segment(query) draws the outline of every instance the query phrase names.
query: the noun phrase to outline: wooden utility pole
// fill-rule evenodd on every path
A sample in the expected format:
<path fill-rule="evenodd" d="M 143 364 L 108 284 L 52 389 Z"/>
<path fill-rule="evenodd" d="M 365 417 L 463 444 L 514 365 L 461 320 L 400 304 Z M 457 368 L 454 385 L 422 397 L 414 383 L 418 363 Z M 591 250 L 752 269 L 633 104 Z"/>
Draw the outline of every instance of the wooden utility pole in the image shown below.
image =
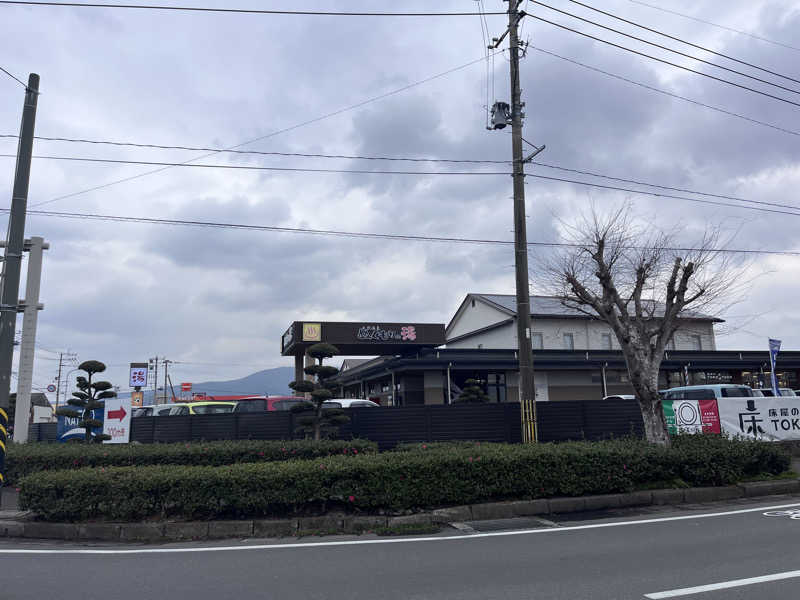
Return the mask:
<path fill-rule="evenodd" d="M 0 296 L 0 487 L 4 481 L 4 466 L 8 424 L 8 414 L 16 319 L 19 301 L 19 287 L 21 266 L 24 244 L 26 214 L 37 103 L 40 77 L 36 74 L 31 72 L 26 88 L 20 132 L 7 236 L 2 271 L 2 292 Z"/>
<path fill-rule="evenodd" d="M 513 207 L 514 219 L 517 326 L 519 373 L 519 396 L 521 408 L 523 442 L 535 442 L 537 438 L 536 410 L 531 333 L 531 312 L 530 307 L 526 213 L 522 127 L 523 110 L 524 104 L 521 100 L 518 25 L 523 15 L 518 9 L 522 0 L 509 0 L 509 39 L 511 103 L 510 102 L 512 137 L 513 174 Z"/>

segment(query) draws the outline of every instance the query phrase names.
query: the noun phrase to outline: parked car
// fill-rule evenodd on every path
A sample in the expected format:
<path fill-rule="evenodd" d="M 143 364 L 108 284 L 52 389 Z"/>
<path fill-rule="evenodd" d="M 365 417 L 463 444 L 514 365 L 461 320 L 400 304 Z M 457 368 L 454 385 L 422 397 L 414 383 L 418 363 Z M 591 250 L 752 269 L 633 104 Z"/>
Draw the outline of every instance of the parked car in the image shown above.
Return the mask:
<path fill-rule="evenodd" d="M 322 408 L 351 408 L 374 407 L 380 407 L 377 403 L 369 400 L 361 399 L 332 398 L 323 402 Z"/>
<path fill-rule="evenodd" d="M 635 400 L 637 396 L 630 394 L 619 394 L 615 395 L 604 396 L 603 400 Z"/>
<path fill-rule="evenodd" d="M 236 402 L 213 402 L 208 401 L 204 402 L 192 402 L 167 405 L 170 407 L 167 416 L 218 414 L 231 413 L 236 406 Z M 164 413 L 160 411 L 159 416 L 163 416 Z"/>
<path fill-rule="evenodd" d="M 298 396 L 254 396 L 239 399 L 233 412 L 240 413 L 258 413 L 268 411 L 281 411 L 290 410 L 292 406 L 306 401 L 304 397 Z"/>
<path fill-rule="evenodd" d="M 716 384 L 712 385 L 701 385 L 674 387 L 664 391 L 663 400 L 692 400 L 721 399 L 737 397 L 756 397 L 753 389 L 746 385 L 724 384 Z"/>
<path fill-rule="evenodd" d="M 761 396 L 769 397 L 773 397 L 775 396 L 774 392 L 772 388 L 759 388 L 752 391 L 759 392 Z M 789 396 L 793 397 L 798 396 L 793 389 L 787 388 L 779 388 L 780 396 Z"/>

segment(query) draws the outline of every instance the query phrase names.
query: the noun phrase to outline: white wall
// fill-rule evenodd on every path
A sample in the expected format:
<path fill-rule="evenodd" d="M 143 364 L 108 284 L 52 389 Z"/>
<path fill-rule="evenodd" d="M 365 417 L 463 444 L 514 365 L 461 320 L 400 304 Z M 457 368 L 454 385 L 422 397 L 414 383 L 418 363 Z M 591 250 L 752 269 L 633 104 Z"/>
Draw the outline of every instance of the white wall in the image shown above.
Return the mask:
<path fill-rule="evenodd" d="M 532 332 L 543 334 L 543 348 L 547 350 L 558 350 L 565 349 L 563 338 L 565 333 L 572 333 L 575 350 L 596 350 L 603 349 L 602 333 L 611 333 L 612 350 L 619 350 L 619 345 L 609 326 L 601 322 L 577 319 L 543 319 L 539 318 L 532 321 Z M 516 322 L 507 324 L 462 340 L 447 343 L 447 348 L 476 348 L 481 347 L 485 349 L 517 349 Z M 716 350 L 712 323 L 693 323 L 685 325 L 675 333 L 675 350 L 693 350 L 691 335 L 701 335 L 702 350 Z"/>
<path fill-rule="evenodd" d="M 500 322 L 509 318 L 508 314 L 489 305 L 475 298 L 473 307 L 471 303 L 473 299 L 467 301 L 465 308 L 461 315 L 453 322 L 451 330 L 447 332 L 447 339 L 451 338 L 486 327 L 492 324 Z"/>

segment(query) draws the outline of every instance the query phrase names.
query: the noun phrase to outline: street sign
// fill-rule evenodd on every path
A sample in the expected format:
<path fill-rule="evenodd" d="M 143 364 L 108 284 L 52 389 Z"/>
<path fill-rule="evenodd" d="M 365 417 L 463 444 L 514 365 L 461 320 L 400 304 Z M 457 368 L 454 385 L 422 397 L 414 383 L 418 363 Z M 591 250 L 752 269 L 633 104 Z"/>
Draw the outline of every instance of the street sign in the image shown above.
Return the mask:
<path fill-rule="evenodd" d="M 129 387 L 134 388 L 147 386 L 148 370 L 148 363 L 130 363 L 130 372 Z"/>
<path fill-rule="evenodd" d="M 137 392 L 135 391 L 131 393 L 131 403 L 132 407 L 139 407 L 143 406 L 143 402 L 144 392 L 141 391 Z"/>
<path fill-rule="evenodd" d="M 103 433 L 110 436 L 111 440 L 107 440 L 103 443 L 128 443 L 130 436 L 131 404 L 131 398 L 110 398 L 105 400 L 105 411 L 103 429 Z"/>
<path fill-rule="evenodd" d="M 46 389 L 46 391 L 51 393 L 56 391 L 56 386 L 52 384 L 49 384 Z"/>
<path fill-rule="evenodd" d="M 181 391 L 186 392 L 190 392 L 192 389 L 192 383 L 184 382 L 182 383 L 181 384 Z"/>

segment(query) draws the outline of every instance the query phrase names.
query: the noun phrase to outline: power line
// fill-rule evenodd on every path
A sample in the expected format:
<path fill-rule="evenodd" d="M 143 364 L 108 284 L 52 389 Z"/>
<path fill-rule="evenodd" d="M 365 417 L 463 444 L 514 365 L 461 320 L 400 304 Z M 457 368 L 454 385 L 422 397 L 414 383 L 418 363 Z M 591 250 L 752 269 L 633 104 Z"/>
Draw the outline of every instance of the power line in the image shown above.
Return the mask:
<path fill-rule="evenodd" d="M 314 169 L 283 167 L 263 167 L 243 165 L 193 164 L 109 159 L 68 156 L 35 156 L 32 158 L 118 164 L 159 165 L 207 168 L 324 173 L 347 173 L 393 175 L 508 175 L 504 172 L 484 171 L 386 171 L 359 169 Z M 800 206 L 755 200 L 676 187 L 645 181 L 615 176 L 596 172 L 533 161 L 532 164 L 561 171 L 656 188 L 740 202 L 800 210 Z M 368 160 L 408 161 L 423 162 L 441 162 L 510 164 L 510 161 L 430 159 L 405 157 L 373 156 L 348 156 L 337 154 L 315 154 L 245 151 L 235 151 L 240 154 L 261 154 L 272 155 L 333 158 L 352 158 Z M 85 140 L 66 138 L 39 138 L 42 139 L 75 142 L 85 142 L 93 144 L 107 144 L 151 148 L 186 149 L 197 149 L 184 146 L 166 146 L 128 142 L 105 142 L 97 140 Z M 0 154 L 0 157 L 14 158 L 14 154 Z M 2 135 L 1 137 L 17 137 L 10 135 Z"/>
<path fill-rule="evenodd" d="M 135 217 L 89 213 L 58 212 L 52 211 L 33 211 L 27 213 L 32 216 L 36 216 L 144 224 L 214 228 L 254 231 L 342 237 L 357 239 L 373 239 L 420 242 L 453 243 L 513 246 L 514 241 L 491 239 L 427 236 L 344 231 L 286 227 L 178 219 L 162 219 L 147 217 Z M 761 250 L 749 249 L 714 249 L 687 247 L 660 247 L 661 250 L 688 252 L 705 251 L 721 253 L 762 255 L 800 256 L 800 251 Z M 528 242 L 529 247 L 553 247 L 580 248 L 581 244 L 558 242 Z M 8 212 L 8 209 L 0 209 L 0 212 Z M 630 249 L 641 249 L 636 246 L 631 246 Z"/>
<path fill-rule="evenodd" d="M 1 66 L 0 67 L 0 71 L 1 71 L 9 77 L 14 80 L 21 84 L 23 87 L 27 89 L 28 85 L 15 76 L 10 72 Z"/>
<path fill-rule="evenodd" d="M 228 151 L 285 133 L 344 113 L 370 104 L 464 69 L 477 63 L 483 62 L 484 58 L 482 57 L 463 64 L 381 94 L 322 115 L 269 133 L 226 148 Z M 75 192 L 53 198 L 30 206 L 32 208 L 95 191 L 164 171 L 173 168 L 168 166 L 148 171 Z M 213 151 L 186 161 L 185 164 L 206 158 L 219 152 Z M 501 50 L 493 54 L 503 53 Z"/>
<path fill-rule="evenodd" d="M 409 171 L 387 170 L 347 169 L 310 168 L 288 167 L 275 167 L 243 165 L 209 164 L 181 163 L 177 162 L 147 161 L 61 156 L 35 155 L 31 158 L 40 159 L 85 162 L 111 164 L 121 164 L 155 166 L 204 168 L 288 172 L 336 173 L 353 174 L 413 175 L 510 175 L 510 172 L 485 171 Z M 15 158 L 14 154 L 0 154 L 0 157 Z"/>
<path fill-rule="evenodd" d="M 648 40 L 596 22 L 574 14 L 545 4 L 537 0 L 536 5 L 555 11 L 600 28 L 649 45 L 711 66 L 741 76 L 796 94 L 800 94 L 800 91 L 736 70 L 683 52 Z"/>
<path fill-rule="evenodd" d="M 779 131 L 796 136 L 800 136 L 800 132 L 782 127 L 774 124 L 759 120 L 712 105 L 695 100 L 669 91 L 654 87 L 596 67 L 560 55 L 545 49 L 530 45 L 529 48 L 539 52 L 584 68 L 664 95 L 719 112 L 724 114 Z"/>
<path fill-rule="evenodd" d="M 659 62 L 723 83 L 767 97 L 789 104 L 800 107 L 800 103 L 795 102 L 769 93 L 734 82 L 665 60 L 645 53 L 598 37 L 546 19 L 532 14 L 526 13 L 527 16 L 577 34 L 594 40 L 638 55 Z"/>
<path fill-rule="evenodd" d="M 749 32 L 722 25 L 706 20 L 672 10 L 643 2 L 639 0 L 627 0 L 630 2 L 644 6 L 667 13 L 712 26 L 721 29 L 756 39 L 765 42 L 800 52 L 800 48 L 781 42 L 762 37 Z"/>
<path fill-rule="evenodd" d="M 561 171 L 587 175 L 599 178 L 668 190 L 705 196 L 716 198 L 732 200 L 740 202 L 758 204 L 796 210 L 800 210 L 800 206 L 747 199 L 739 197 L 698 191 L 689 189 L 669 186 L 647 182 L 640 180 L 628 179 L 599 173 L 591 171 L 571 168 L 536 161 L 532 161 L 531 164 Z"/>
<path fill-rule="evenodd" d="M 472 164 L 511 164 L 510 160 L 458 159 L 449 159 L 414 157 L 399 157 L 330 154 L 243 150 L 230 150 L 223 148 L 155 144 L 98 140 L 74 138 L 34 136 L 37 140 L 106 145 L 155 149 L 197 151 L 204 151 L 216 153 L 226 153 L 246 155 L 336 159 L 357 160 L 390 161 L 434 163 Z M 16 134 L 0 134 L 0 138 L 18 139 Z"/>
<path fill-rule="evenodd" d="M 269 167 L 246 165 L 206 164 L 194 164 L 79 157 L 34 155 L 32 158 L 112 164 L 156 165 L 203 168 L 287 172 L 404 175 L 438 176 L 442 175 L 473 176 L 477 175 L 488 176 L 510 175 L 510 172 L 500 171 L 420 171 L 333 169 L 286 167 Z M 634 184 L 737 201 L 744 203 L 800 210 L 800 206 L 782 204 L 698 191 L 606 175 L 586 170 L 573 169 L 545 163 L 533 163 L 549 168 Z M 784 214 L 800 214 L 718 202 L 626 188 L 622 188 L 584 181 L 552 177 L 527 173 L 527 177 L 563 182 L 640 194 L 714 204 L 724 206 Z M 0 154 L 0 157 L 15 158 L 13 154 Z"/>
<path fill-rule="evenodd" d="M 800 84 L 800 80 L 794 78 L 751 63 L 688 41 L 646 26 L 631 20 L 626 19 L 610 12 L 599 9 L 579 1 L 580 0 L 567 0 L 572 3 L 642 29 L 704 51 L 750 67 Z M 546 6 L 540 2 L 537 3 Z"/>
<path fill-rule="evenodd" d="M 481 14 L 476 12 L 352 12 L 271 10 L 230 8 L 221 8 L 186 6 L 123 4 L 89 3 L 75 2 L 21 1 L 9 0 L 0 0 L 0 4 L 51 7 L 107 8 L 153 10 L 184 12 L 198 12 L 221 13 L 275 15 L 337 16 L 406 17 L 416 17 L 475 16 Z M 492 12 L 483 14 L 498 15 L 507 14 L 504 12 Z"/>

